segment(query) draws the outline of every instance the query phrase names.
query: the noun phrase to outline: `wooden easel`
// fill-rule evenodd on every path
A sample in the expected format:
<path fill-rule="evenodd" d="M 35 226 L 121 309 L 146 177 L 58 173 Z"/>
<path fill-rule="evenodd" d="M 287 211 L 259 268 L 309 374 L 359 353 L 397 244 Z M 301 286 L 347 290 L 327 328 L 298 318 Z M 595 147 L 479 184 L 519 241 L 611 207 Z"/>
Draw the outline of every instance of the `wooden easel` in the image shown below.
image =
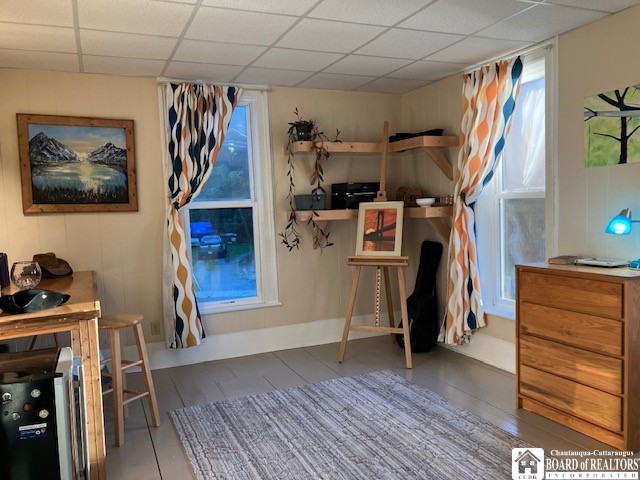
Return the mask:
<path fill-rule="evenodd" d="M 406 301 L 406 292 L 403 268 L 408 267 L 408 256 L 392 257 L 349 256 L 347 264 L 355 267 L 352 285 L 342 338 L 338 359 L 339 364 L 343 362 L 349 331 L 362 331 L 390 333 L 392 342 L 395 343 L 395 334 L 404 334 L 404 339 L 406 363 L 406 368 L 411 369 L 412 364 L 409 325 Z M 374 317 L 374 325 L 350 325 L 355 302 L 361 269 L 364 265 L 376 267 L 377 280 L 376 285 L 376 299 Z M 388 267 L 397 267 L 398 285 L 400 297 L 402 322 L 402 328 L 395 327 Z M 389 321 L 389 327 L 381 326 L 380 321 L 381 271 L 384 276 L 385 289 Z"/>
<path fill-rule="evenodd" d="M 395 344 L 395 334 L 404 334 L 404 339 L 406 362 L 406 368 L 411 369 L 412 365 L 411 350 L 408 317 L 406 302 L 406 292 L 403 268 L 408 267 L 408 256 L 397 257 L 371 256 L 349 256 L 347 264 L 355 267 L 351 291 L 338 359 L 339 364 L 343 362 L 349 331 L 367 331 L 391 333 L 391 342 Z M 355 302 L 361 269 L 364 265 L 376 267 L 376 289 L 374 319 L 374 326 L 351 325 L 351 319 Z M 388 146 L 388 122 L 385 120 L 383 128 L 380 174 L 380 188 L 374 201 L 382 202 L 387 200 L 386 191 L 386 170 Z M 389 278 L 389 267 L 397 267 L 398 283 L 401 306 L 402 328 L 395 327 L 390 283 Z M 380 308 L 381 286 L 383 274 L 384 279 L 386 298 L 389 320 L 389 327 L 380 326 Z"/>

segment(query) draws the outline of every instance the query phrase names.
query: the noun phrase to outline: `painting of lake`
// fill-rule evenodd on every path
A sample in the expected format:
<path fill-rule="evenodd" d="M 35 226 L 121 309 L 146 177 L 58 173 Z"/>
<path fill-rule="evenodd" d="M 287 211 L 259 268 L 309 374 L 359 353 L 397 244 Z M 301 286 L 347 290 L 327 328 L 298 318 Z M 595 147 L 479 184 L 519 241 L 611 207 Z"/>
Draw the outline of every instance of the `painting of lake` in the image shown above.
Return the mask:
<path fill-rule="evenodd" d="M 106 204 L 129 203 L 127 175 L 127 162 L 126 133 L 124 128 L 109 127 L 42 124 L 32 123 L 28 125 L 28 144 L 31 173 L 33 204 Z"/>

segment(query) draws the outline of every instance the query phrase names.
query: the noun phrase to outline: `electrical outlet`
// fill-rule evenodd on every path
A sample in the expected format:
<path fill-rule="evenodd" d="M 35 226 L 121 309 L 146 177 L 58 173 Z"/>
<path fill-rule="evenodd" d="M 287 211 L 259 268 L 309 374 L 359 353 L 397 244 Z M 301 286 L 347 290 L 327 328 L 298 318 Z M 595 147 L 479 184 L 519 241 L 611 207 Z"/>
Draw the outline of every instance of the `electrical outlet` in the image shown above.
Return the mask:
<path fill-rule="evenodd" d="M 155 322 L 151 322 L 151 334 L 154 335 L 160 335 L 161 333 L 161 328 L 160 321 L 153 321 Z"/>

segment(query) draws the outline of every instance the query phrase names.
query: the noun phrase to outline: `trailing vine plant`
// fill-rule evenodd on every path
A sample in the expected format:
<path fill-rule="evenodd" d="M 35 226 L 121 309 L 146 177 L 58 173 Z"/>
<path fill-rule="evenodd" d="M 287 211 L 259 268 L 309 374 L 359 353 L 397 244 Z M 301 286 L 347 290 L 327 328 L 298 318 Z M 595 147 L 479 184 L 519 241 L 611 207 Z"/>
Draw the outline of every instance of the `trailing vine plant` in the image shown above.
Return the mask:
<path fill-rule="evenodd" d="M 293 144 L 301 139 L 298 133 L 300 128 L 305 130 L 311 128 L 307 138 L 312 142 L 312 150 L 314 154 L 314 162 L 311 182 L 314 186 L 310 195 L 327 194 L 323 186 L 324 176 L 323 161 L 328 160 L 331 155 L 324 143 L 330 141 L 323 131 L 320 131 L 313 120 L 305 120 L 300 116 L 297 108 L 293 111 L 298 120 L 289 124 L 288 137 L 287 175 L 289 182 L 289 189 L 286 197 L 289 203 L 289 214 L 285 229 L 279 233 L 282 243 L 288 250 L 299 249 L 301 241 L 301 237 L 296 212 L 294 195 L 295 191 L 294 172 L 295 168 L 293 160 Z M 314 231 L 314 246 L 322 250 L 335 244 L 330 239 L 330 232 L 326 227 L 324 228 L 316 221 L 319 216 L 318 212 L 314 209 L 307 223 Z M 340 131 L 336 130 L 335 142 L 341 142 L 339 138 Z"/>

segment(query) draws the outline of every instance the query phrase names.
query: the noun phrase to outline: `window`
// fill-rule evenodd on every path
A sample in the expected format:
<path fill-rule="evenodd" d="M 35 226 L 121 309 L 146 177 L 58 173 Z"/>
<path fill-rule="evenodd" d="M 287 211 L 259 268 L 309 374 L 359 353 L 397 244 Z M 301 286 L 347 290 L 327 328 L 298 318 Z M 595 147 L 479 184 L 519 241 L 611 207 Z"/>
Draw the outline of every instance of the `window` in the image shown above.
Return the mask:
<path fill-rule="evenodd" d="M 485 307 L 513 311 L 515 296 L 515 265 L 546 260 L 546 215 L 547 141 L 546 137 L 547 111 L 545 68 L 545 55 L 536 59 L 525 58 L 521 89 L 512 121 L 511 129 L 506 141 L 502 159 L 492 181 L 480 196 L 476 207 L 480 269 Z"/>
<path fill-rule="evenodd" d="M 275 252 L 275 240 L 270 166 L 271 162 L 267 136 L 268 131 L 265 93 L 245 91 L 233 113 L 226 136 L 210 177 L 198 197 L 182 209 L 185 230 L 191 241 L 191 255 L 195 294 L 202 314 L 277 304 Z"/>

